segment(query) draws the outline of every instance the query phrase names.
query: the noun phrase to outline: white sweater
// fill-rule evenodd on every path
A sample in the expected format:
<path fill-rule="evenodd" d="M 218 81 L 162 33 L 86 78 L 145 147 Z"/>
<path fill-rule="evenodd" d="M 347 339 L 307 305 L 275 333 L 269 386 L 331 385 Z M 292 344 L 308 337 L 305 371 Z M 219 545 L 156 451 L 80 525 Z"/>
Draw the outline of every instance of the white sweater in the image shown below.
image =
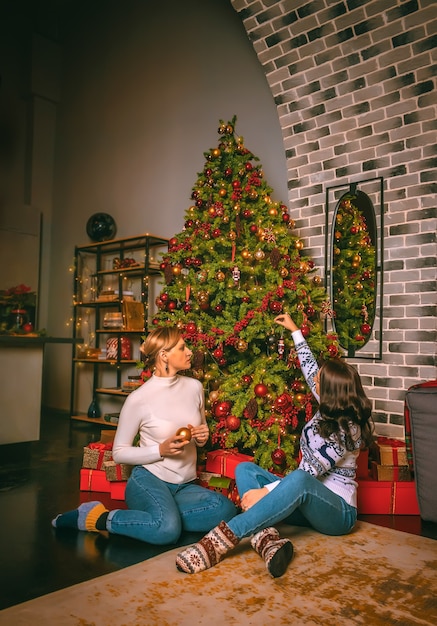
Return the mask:
<path fill-rule="evenodd" d="M 164 481 L 176 484 L 185 483 L 196 479 L 196 464 L 197 458 L 196 445 L 193 438 L 180 456 L 161 458 L 159 450 L 159 444 L 174 435 L 179 428 L 189 425 L 196 426 L 206 422 L 204 407 L 204 393 L 202 384 L 196 379 L 178 375 L 170 378 L 164 378 L 153 375 L 147 382 L 128 396 L 121 411 L 113 448 L 113 457 L 116 462 L 134 465 L 143 465 L 153 474 Z M 131 445 L 139 432 L 140 438 L 139 447 Z"/>

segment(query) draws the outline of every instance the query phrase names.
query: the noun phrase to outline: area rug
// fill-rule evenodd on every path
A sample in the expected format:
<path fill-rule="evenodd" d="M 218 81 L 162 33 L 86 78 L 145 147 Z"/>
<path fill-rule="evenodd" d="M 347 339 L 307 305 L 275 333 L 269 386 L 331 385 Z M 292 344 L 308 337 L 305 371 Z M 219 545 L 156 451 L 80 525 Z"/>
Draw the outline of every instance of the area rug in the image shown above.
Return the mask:
<path fill-rule="evenodd" d="M 189 575 L 178 572 L 175 566 L 175 549 L 141 563 L 69 588 L 0 611 L 0 625 L 65 626 L 211 626 L 215 624 L 264 626 L 268 624 L 300 626 L 347 625 L 356 624 L 368 626 L 435 626 L 437 622 L 437 541 L 359 521 L 353 533 L 344 537 L 325 537 L 309 529 L 283 526 L 280 530 L 292 540 L 295 547 L 295 556 L 286 574 L 278 579 L 272 579 L 266 571 L 264 563 L 245 540 L 215 568 L 199 574 Z"/>

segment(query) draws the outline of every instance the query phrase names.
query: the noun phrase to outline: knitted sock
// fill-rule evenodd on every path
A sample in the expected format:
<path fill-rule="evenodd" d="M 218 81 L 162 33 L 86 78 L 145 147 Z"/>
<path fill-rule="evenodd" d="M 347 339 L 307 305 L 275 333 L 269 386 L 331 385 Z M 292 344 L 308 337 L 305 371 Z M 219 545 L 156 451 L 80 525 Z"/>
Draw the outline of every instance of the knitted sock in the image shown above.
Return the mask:
<path fill-rule="evenodd" d="M 96 501 L 92 501 L 81 504 L 78 508 L 59 515 L 52 521 L 52 526 L 59 528 L 72 528 L 80 530 L 93 531 L 97 533 L 98 529 L 96 525 L 101 515 L 108 512 L 102 503 Z"/>
<path fill-rule="evenodd" d="M 195 573 L 203 571 L 217 564 L 227 552 L 234 548 L 239 542 L 239 540 L 223 520 L 219 525 L 206 534 L 199 542 L 177 554 L 176 561 L 177 570 L 187 573 Z"/>
<path fill-rule="evenodd" d="M 273 578 L 282 576 L 285 572 L 293 556 L 293 545 L 289 539 L 281 539 L 278 532 L 275 528 L 269 527 L 259 532 L 252 537 L 251 544 L 255 550 L 265 561 L 267 570 Z"/>

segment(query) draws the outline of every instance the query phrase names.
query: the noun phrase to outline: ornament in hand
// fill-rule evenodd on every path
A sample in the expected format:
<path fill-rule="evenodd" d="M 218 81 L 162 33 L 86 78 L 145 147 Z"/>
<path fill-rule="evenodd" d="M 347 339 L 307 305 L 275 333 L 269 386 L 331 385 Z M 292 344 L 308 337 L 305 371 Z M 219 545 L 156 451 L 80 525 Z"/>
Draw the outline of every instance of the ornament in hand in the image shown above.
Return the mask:
<path fill-rule="evenodd" d="M 192 437 L 191 432 L 191 430 L 187 427 L 181 427 L 183 428 L 179 428 L 176 433 L 176 436 L 183 436 L 184 440 L 186 441 L 190 441 Z"/>

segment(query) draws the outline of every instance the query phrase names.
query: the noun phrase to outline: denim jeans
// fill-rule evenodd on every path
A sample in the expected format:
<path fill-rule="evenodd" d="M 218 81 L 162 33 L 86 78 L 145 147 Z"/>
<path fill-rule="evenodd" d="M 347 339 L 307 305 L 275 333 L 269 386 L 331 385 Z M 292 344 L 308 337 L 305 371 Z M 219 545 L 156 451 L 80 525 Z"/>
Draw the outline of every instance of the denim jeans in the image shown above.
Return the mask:
<path fill-rule="evenodd" d="M 306 472 L 298 469 L 285 476 L 276 487 L 248 510 L 236 516 L 228 522 L 228 526 L 238 538 L 247 537 L 267 527 L 272 526 L 281 522 L 294 525 L 309 526 L 324 534 L 331 535 L 340 535 L 348 533 L 355 524 L 357 516 L 357 509 L 350 505 L 341 497 L 330 490 L 317 479 Z M 254 464 L 244 462 L 236 466 L 236 480 L 239 493 L 241 498 L 246 491 L 262 487 L 277 480 L 275 476 Z"/>
<path fill-rule="evenodd" d="M 202 487 L 192 482 L 178 485 L 162 481 L 142 466 L 135 466 L 126 486 L 126 496 L 127 510 L 118 509 L 108 513 L 107 530 L 111 533 L 127 536 L 157 545 L 176 543 L 183 531 L 196 532 L 207 532 L 223 520 L 227 522 L 238 512 L 230 500 L 221 494 Z"/>

